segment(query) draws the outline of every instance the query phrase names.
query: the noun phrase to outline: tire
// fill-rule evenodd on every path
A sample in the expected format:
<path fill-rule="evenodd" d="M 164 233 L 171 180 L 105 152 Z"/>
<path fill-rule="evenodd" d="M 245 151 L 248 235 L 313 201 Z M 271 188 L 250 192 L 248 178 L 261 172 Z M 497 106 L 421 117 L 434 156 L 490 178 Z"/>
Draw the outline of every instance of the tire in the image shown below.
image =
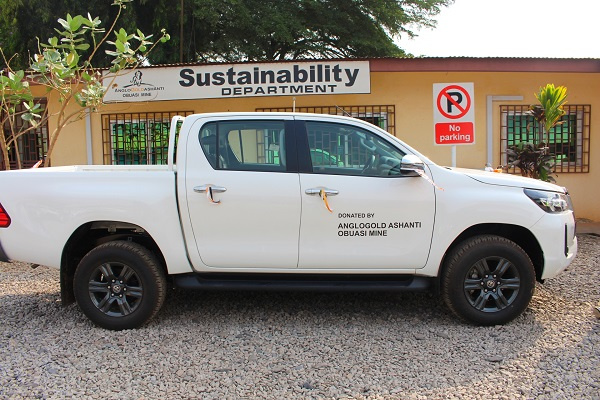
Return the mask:
<path fill-rule="evenodd" d="M 442 297 L 449 309 L 460 318 L 478 325 L 495 325 L 507 323 L 523 313 L 531 300 L 535 286 L 535 270 L 527 253 L 515 243 L 505 238 L 492 235 L 482 235 L 465 240 L 449 253 L 445 263 L 441 284 Z"/>
<path fill-rule="evenodd" d="M 95 324 L 105 329 L 118 330 L 138 328 L 154 317 L 160 309 L 164 301 L 166 293 L 166 279 L 160 264 L 156 257 L 146 248 L 136 243 L 123 241 L 113 241 L 98 246 L 85 255 L 77 267 L 74 277 L 74 292 L 77 303 L 85 315 Z"/>

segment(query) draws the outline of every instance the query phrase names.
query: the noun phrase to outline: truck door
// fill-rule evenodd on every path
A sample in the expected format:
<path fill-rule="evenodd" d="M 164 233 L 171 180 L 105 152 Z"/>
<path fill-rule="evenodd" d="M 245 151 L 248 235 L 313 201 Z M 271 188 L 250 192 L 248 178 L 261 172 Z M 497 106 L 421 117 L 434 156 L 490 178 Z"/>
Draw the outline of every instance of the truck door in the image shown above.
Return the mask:
<path fill-rule="evenodd" d="M 193 237 L 201 262 L 207 266 L 218 268 L 297 268 L 300 207 L 299 181 L 296 158 L 293 148 L 292 121 L 250 118 L 243 120 L 230 118 L 223 120 L 194 124 L 197 133 L 191 132 L 187 147 L 185 177 L 185 194 Z M 190 239 L 186 239 L 191 253 Z"/>
<path fill-rule="evenodd" d="M 308 161 L 312 172 L 300 174 L 302 209 L 300 240 L 299 268 L 306 269 L 328 267 L 342 269 L 411 269 L 424 267 L 430 250 L 435 212 L 435 188 L 426 180 L 419 177 L 405 177 L 400 174 L 400 162 L 404 154 L 394 143 L 366 129 L 347 124 L 306 120 L 305 127 L 309 156 L 300 157 L 301 171 L 306 169 L 302 164 Z"/>

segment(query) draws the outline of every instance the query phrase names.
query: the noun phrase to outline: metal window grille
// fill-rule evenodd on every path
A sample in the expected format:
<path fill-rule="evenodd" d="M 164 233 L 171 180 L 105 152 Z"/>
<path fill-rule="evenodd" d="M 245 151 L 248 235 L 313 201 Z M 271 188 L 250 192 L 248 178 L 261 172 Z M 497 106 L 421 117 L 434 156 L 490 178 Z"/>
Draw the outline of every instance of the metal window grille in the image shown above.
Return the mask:
<path fill-rule="evenodd" d="M 506 149 L 521 142 L 527 142 L 536 143 L 548 141 L 549 152 L 555 156 L 555 164 L 554 173 L 589 173 L 590 126 L 591 105 L 564 105 L 566 113 L 562 118 L 562 124 L 555 126 L 549 133 L 544 133 L 540 125 L 527 112 L 530 106 L 524 105 L 500 105 L 501 135 L 501 161 L 504 166 L 508 164 Z M 509 173 L 521 173 L 517 168 L 510 168 Z"/>
<path fill-rule="evenodd" d="M 366 148 L 360 145 L 360 137 L 354 131 L 350 132 L 340 132 L 338 126 L 334 124 L 328 124 L 308 123 L 308 136 L 309 146 L 311 150 L 311 158 L 314 164 L 321 166 L 342 166 L 350 168 L 357 168 L 365 165 L 369 155 Z"/>
<path fill-rule="evenodd" d="M 395 136 L 395 105 L 370 105 L 368 106 L 320 106 L 296 107 L 296 112 L 314 113 L 336 115 L 351 116 L 371 123 L 385 130 Z M 278 108 L 257 108 L 256 111 L 261 112 L 293 112 L 292 107 L 282 107 Z"/>
<path fill-rule="evenodd" d="M 187 116 L 193 113 L 192 111 L 175 111 L 171 112 L 133 113 L 102 114 L 103 150 L 104 164 L 111 165 L 141 165 L 166 164 L 168 155 L 168 141 L 171 119 L 177 115 Z"/>
<path fill-rule="evenodd" d="M 49 135 L 48 122 L 46 121 L 35 128 L 23 134 L 19 134 L 30 127 L 30 123 L 17 116 L 14 121 L 13 131 L 8 121 L 5 121 L 3 128 L 6 136 L 16 135 L 17 139 L 9 144 L 8 157 L 8 162 L 11 169 L 18 169 L 18 160 L 20 160 L 22 168 L 30 168 L 39 161 L 44 159 L 48 151 Z M 47 101 L 44 97 L 33 100 L 37 103 L 41 105 L 44 110 L 47 106 Z M 6 164 L 0 151 L 0 165 L 2 169 L 6 169 Z M 16 112 L 19 113 L 25 111 L 22 104 L 16 106 Z"/>

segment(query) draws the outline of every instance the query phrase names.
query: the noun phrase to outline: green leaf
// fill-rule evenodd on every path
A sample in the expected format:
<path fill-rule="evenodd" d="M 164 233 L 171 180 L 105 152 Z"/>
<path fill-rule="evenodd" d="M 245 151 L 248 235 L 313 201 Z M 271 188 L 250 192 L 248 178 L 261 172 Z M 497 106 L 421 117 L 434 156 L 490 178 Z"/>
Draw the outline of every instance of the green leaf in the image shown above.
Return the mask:
<path fill-rule="evenodd" d="M 64 29 L 68 30 L 69 28 L 69 23 L 65 20 L 61 18 L 60 17 L 57 21 Z M 67 19 L 71 18 L 70 17 L 70 15 L 67 15 Z"/>
<path fill-rule="evenodd" d="M 128 40 L 127 33 L 122 27 L 120 30 L 115 32 L 117 37 L 117 40 L 122 42 L 126 42 Z"/>
<path fill-rule="evenodd" d="M 84 19 L 81 15 L 77 15 L 69 21 L 69 29 L 74 32 L 79 30 L 84 21 Z"/>
<path fill-rule="evenodd" d="M 114 43 L 117 50 L 118 51 L 121 53 L 125 52 L 125 46 L 123 42 L 119 40 L 118 40 Z"/>
<path fill-rule="evenodd" d="M 76 52 L 72 52 L 67 55 L 66 60 L 68 66 L 72 68 L 76 66 L 79 60 L 79 56 Z"/>

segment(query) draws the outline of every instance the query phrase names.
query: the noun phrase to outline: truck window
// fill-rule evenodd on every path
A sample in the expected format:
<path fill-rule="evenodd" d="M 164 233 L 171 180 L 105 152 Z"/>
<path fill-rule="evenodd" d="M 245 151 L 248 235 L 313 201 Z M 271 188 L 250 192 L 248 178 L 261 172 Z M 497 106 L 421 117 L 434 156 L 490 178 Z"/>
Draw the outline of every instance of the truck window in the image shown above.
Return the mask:
<path fill-rule="evenodd" d="M 283 121 L 225 121 L 205 124 L 200 131 L 199 138 L 203 151 L 213 169 L 245 171 L 261 171 L 282 172 L 286 170 L 285 158 L 285 129 Z"/>
<path fill-rule="evenodd" d="M 387 177 L 400 175 L 400 164 L 404 153 L 399 150 L 383 139 L 371 132 L 353 126 L 335 123 L 310 122 L 306 122 L 313 173 L 324 174 L 367 176 Z"/>

